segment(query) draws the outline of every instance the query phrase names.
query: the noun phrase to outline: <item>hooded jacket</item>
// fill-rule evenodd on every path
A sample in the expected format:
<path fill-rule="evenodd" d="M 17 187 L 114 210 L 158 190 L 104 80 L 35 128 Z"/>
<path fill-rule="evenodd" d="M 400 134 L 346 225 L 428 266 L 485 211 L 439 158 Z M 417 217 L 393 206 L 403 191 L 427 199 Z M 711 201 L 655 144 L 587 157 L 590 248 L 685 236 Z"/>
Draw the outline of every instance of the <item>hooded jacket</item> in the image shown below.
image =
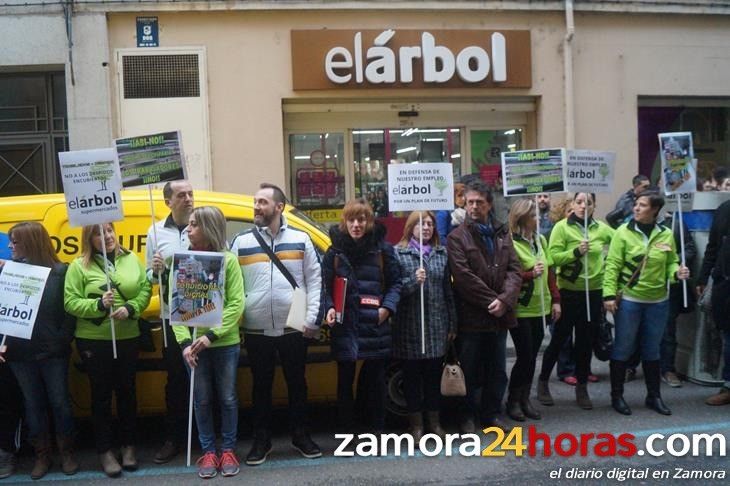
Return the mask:
<path fill-rule="evenodd" d="M 494 235 L 494 252 L 490 255 L 475 222 L 467 216 L 466 221 L 449 234 L 447 246 L 449 264 L 457 297 L 457 309 L 459 332 L 493 332 L 499 329 L 507 329 L 517 326 L 515 311 L 522 283 L 521 272 L 522 268 L 514 248 L 512 239 L 506 224 L 492 220 Z M 488 307 L 496 298 L 507 306 L 507 312 L 499 318 L 489 313 Z"/>
<path fill-rule="evenodd" d="M 326 290 L 325 309 L 333 308 L 332 292 L 335 276 L 347 278 L 347 291 L 342 323 L 335 324 L 331 331 L 331 349 L 335 361 L 353 361 L 359 359 L 385 359 L 391 356 L 391 325 L 389 320 L 378 324 L 378 310 L 381 306 L 389 311 L 391 317 L 395 315 L 400 297 L 401 283 L 400 269 L 392 246 L 385 241 L 386 228 L 381 224 L 376 222 L 374 228 L 357 241 L 333 226 L 330 230 L 331 246 L 325 254 L 323 266 L 323 274 Z"/>

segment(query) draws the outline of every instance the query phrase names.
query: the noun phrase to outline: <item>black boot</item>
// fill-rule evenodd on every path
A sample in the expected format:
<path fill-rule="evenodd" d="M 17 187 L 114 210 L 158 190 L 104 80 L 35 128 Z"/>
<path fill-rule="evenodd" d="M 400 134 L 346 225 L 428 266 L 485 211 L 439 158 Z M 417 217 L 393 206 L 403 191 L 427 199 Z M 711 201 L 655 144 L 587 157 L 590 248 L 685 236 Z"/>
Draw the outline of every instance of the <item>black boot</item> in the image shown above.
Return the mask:
<path fill-rule="evenodd" d="M 624 386 L 627 364 L 625 361 L 610 360 L 611 401 L 611 406 L 619 413 L 625 415 L 631 415 L 632 412 L 623 397 L 624 390 Z"/>
<path fill-rule="evenodd" d="M 661 414 L 666 415 L 671 415 L 671 411 L 663 402 L 660 391 L 661 382 L 660 363 L 658 359 L 654 361 L 643 361 L 642 365 L 644 372 L 647 391 L 647 396 L 645 404 L 648 408 L 652 409 Z"/>
<path fill-rule="evenodd" d="M 531 386 L 530 385 L 523 387 L 522 392 L 520 399 L 520 405 L 523 412 L 525 416 L 531 419 L 536 420 L 541 420 L 541 415 L 533 406 L 530 401 L 530 394 Z"/>
<path fill-rule="evenodd" d="M 525 421 L 526 417 L 522 410 L 520 405 L 520 401 L 522 393 L 522 386 L 514 389 L 509 390 L 508 398 L 506 405 L 506 412 L 509 417 L 516 421 Z"/>

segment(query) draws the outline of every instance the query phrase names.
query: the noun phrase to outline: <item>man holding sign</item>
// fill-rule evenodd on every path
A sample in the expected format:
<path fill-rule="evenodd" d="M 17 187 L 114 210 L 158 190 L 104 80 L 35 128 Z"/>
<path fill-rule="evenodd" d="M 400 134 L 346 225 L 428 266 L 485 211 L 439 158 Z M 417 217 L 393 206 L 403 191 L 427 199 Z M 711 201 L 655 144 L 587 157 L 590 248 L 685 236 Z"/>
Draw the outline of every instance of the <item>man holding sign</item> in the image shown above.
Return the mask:
<path fill-rule="evenodd" d="M 488 426 L 505 427 L 497 417 L 501 409 L 501 403 L 507 383 L 506 366 L 506 345 L 507 329 L 517 326 L 515 311 L 522 284 L 520 273 L 522 267 L 515 252 L 508 227 L 494 219 L 491 212 L 493 196 L 482 181 L 471 181 L 465 191 L 467 217 L 464 223 L 450 233 L 448 237 L 448 258 L 456 292 L 460 298 L 456 301 L 459 319 L 458 338 L 459 356 L 464 370 L 467 389 L 466 407 L 461 429 L 463 433 L 473 433 L 475 429 L 475 419 L 479 419 Z M 477 391 L 482 386 L 481 411 L 477 406 Z M 480 371 L 486 367 L 487 371 L 483 383 L 479 379 Z"/>

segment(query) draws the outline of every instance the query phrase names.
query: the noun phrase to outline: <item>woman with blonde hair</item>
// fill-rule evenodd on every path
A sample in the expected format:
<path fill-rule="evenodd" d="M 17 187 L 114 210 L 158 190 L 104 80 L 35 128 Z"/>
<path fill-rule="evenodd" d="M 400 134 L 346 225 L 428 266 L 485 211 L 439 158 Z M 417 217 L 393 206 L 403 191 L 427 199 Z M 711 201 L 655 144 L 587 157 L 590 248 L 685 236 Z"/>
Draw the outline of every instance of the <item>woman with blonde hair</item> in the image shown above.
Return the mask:
<path fill-rule="evenodd" d="M 76 318 L 76 346 L 90 381 L 92 414 L 95 444 L 103 470 L 110 477 L 118 476 L 122 470 L 135 471 L 138 466 L 134 445 L 136 428 L 136 368 L 139 345 L 139 329 L 138 320 L 150 301 L 151 291 L 144 267 L 135 254 L 119 245 L 113 223 L 82 227 L 81 255 L 70 264 L 65 281 L 65 310 Z M 119 424 L 122 462 L 121 466 L 112 450 L 112 394 L 116 395 L 116 407 Z M 114 326 L 117 356 L 113 356 L 112 321 Z"/>
<path fill-rule="evenodd" d="M 440 421 L 440 381 L 442 360 L 446 352 L 447 341 L 456 337 L 456 312 L 451 285 L 451 275 L 449 270 L 446 248 L 440 245 L 439 235 L 434 229 L 434 214 L 429 211 L 414 211 L 407 218 L 403 235 L 396 249 L 396 257 L 400 266 L 401 280 L 400 300 L 393 328 L 393 357 L 401 360 L 403 371 L 403 385 L 409 416 L 410 432 L 417 442 L 424 433 L 422 412 L 426 412 L 426 433 L 444 434 Z M 421 339 L 421 287 L 423 287 L 424 313 L 424 340 Z M 423 254 L 423 267 L 420 262 L 420 254 Z"/>
<path fill-rule="evenodd" d="M 57 445 L 61 454 L 62 471 L 68 475 L 75 474 L 79 466 L 72 454 L 74 424 L 68 386 L 68 370 L 71 342 L 73 338 L 73 318 L 64 312 L 63 303 L 64 282 L 67 268 L 57 257 L 50 236 L 44 227 L 36 222 L 22 222 L 11 227 L 8 233 L 13 261 L 50 268 L 30 340 L 11 337 L 6 338 L 7 352 L 0 355 L 0 361 L 7 360 L 23 394 L 28 437 L 35 450 L 36 458 L 31 474 L 31 479 L 39 479 L 45 475 L 51 466 L 50 452 L 51 446 L 48 416 L 52 412 Z"/>
<path fill-rule="evenodd" d="M 229 251 L 226 239 L 226 221 L 222 212 L 214 206 L 196 207 L 190 217 L 188 231 L 190 250 L 210 252 L 224 252 L 225 282 L 223 293 L 223 306 L 222 325 L 212 328 L 198 327 L 195 341 L 193 340 L 190 327 L 174 326 L 175 337 L 181 348 L 184 361 L 189 370 L 195 369 L 194 398 L 195 418 L 198 430 L 198 436 L 203 454 L 198 461 L 198 475 L 205 479 L 215 477 L 219 469 L 223 476 L 233 476 L 239 473 L 239 462 L 235 452 L 238 424 L 238 406 L 236 384 L 240 347 L 239 323 L 244 307 L 244 290 L 243 279 L 237 257 Z M 220 455 L 216 454 L 216 442 L 212 404 L 214 400 L 212 393 L 216 393 L 220 409 L 222 442 Z"/>
<path fill-rule="evenodd" d="M 537 234 L 537 221 L 535 201 L 530 199 L 519 199 L 512 204 L 509 215 L 509 225 L 515 250 L 522 266 L 522 285 L 516 311 L 518 326 L 509 330 L 514 344 L 517 358 L 512 370 L 508 388 L 507 413 L 513 420 L 524 421 L 528 418 L 537 420 L 541 418 L 540 414 L 532 405 L 529 399 L 532 381 L 534 376 L 537 355 L 544 336 L 543 326 L 546 321 L 559 319 L 561 313 L 560 296 L 556 286 L 554 272 L 551 268 L 552 261 L 547 253 L 547 242 L 544 236 Z"/>
<path fill-rule="evenodd" d="M 357 360 L 364 360 L 360 373 L 358 396 L 368 398 L 373 430 L 380 431 L 384 430 L 386 401 L 385 374 L 387 361 L 391 354 L 391 331 L 390 318 L 395 315 L 400 296 L 401 283 L 399 267 L 392 246 L 385 241 L 386 228 L 382 224 L 375 222 L 373 209 L 364 198 L 352 199 L 344 206 L 340 224 L 330 229 L 332 245 L 325 254 L 323 265 L 323 276 L 326 287 L 326 322 L 332 326 L 331 349 L 338 368 L 337 396 L 338 400 L 338 420 L 341 427 L 352 430 L 354 415 L 354 402 L 353 389 Z M 335 305 L 332 298 L 335 278 L 347 278 L 346 299 L 341 323 L 335 323 Z"/>

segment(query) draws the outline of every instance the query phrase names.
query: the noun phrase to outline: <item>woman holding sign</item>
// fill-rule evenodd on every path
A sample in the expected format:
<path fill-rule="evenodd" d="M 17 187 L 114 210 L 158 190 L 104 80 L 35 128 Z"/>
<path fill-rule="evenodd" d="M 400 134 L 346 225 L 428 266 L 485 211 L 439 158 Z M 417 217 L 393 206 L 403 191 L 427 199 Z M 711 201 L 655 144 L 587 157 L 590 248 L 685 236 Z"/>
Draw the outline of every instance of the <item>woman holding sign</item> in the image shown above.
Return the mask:
<path fill-rule="evenodd" d="M 136 426 L 136 366 L 138 355 L 139 317 L 150 302 L 151 290 L 144 267 L 135 254 L 119 245 L 113 224 L 83 226 L 81 240 L 81 255 L 70 264 L 65 281 L 65 310 L 76 317 L 76 346 L 89 378 L 91 393 L 92 417 L 95 443 L 103 470 L 110 477 L 118 476 L 122 469 L 133 471 L 138 467 L 134 445 Z M 122 457 L 121 467 L 112 451 L 112 394 L 116 394 L 116 407 L 118 415 Z M 115 327 L 117 358 L 113 355 L 112 319 Z"/>
<path fill-rule="evenodd" d="M 587 410 L 593 408 L 587 389 L 593 339 L 602 317 L 602 301 L 601 290 L 603 283 L 604 261 L 604 248 L 610 244 L 614 231 L 606 223 L 596 220 L 592 217 L 595 207 L 595 195 L 590 193 L 576 193 L 573 198 L 571 215 L 555 224 L 550 236 L 548 252 L 557 270 L 557 280 L 563 312 L 562 317 L 555 325 L 555 331 L 544 354 L 538 384 L 538 399 L 542 404 L 550 406 L 554 404 L 548 385 L 548 380 L 557 360 L 561 348 L 570 334 L 575 330 L 574 350 L 576 365 L 576 402 L 582 408 Z M 589 317 L 586 302 L 586 292 L 590 309 Z"/>
<path fill-rule="evenodd" d="M 446 250 L 439 242 L 439 234 L 435 231 L 434 214 L 429 211 L 414 211 L 409 216 L 405 224 L 403 236 L 397 246 L 396 253 L 401 275 L 401 298 L 393 327 L 393 357 L 402 360 L 403 370 L 403 384 L 409 416 L 410 432 L 418 442 L 423 434 L 423 412 L 426 412 L 426 433 L 445 434 L 440 424 L 440 383 L 442 362 L 449 337 L 452 341 L 456 333 L 456 313 Z M 425 353 L 422 352 L 421 337 L 420 286 L 424 286 L 425 330 Z M 421 252 L 423 256 L 423 268 L 419 264 Z M 419 215 L 423 221 L 419 225 Z"/>
<path fill-rule="evenodd" d="M 223 294 L 222 324 L 216 328 L 196 327 L 194 341 L 189 326 L 174 326 L 175 338 L 180 345 L 186 366 L 195 372 L 193 389 L 195 418 L 198 430 L 198 435 L 203 455 L 198 461 L 198 473 L 201 478 L 211 478 L 216 476 L 219 469 L 223 476 L 233 476 L 239 473 L 239 462 L 235 453 L 238 425 L 238 404 L 236 390 L 236 380 L 240 349 L 239 323 L 244 307 L 243 277 L 236 256 L 227 250 L 225 217 L 218 208 L 209 206 L 195 208 L 189 219 L 188 234 L 192 251 L 225 252 L 225 284 Z M 220 408 L 222 441 L 220 455 L 216 455 L 216 443 L 212 404 L 214 392 L 217 396 Z"/>
<path fill-rule="evenodd" d="M 7 351 L 0 359 L 7 361 L 21 388 L 25 410 L 25 419 L 28 429 L 28 437 L 35 450 L 36 458 L 31 474 L 31 479 L 39 479 L 47 473 L 51 464 L 51 445 L 48 419 L 49 411 L 53 413 L 57 444 L 61 455 L 62 471 L 70 476 L 78 471 L 78 464 L 72 454 L 74 424 L 68 386 L 68 370 L 71 342 L 73 338 L 73 318 L 65 313 L 63 306 L 64 282 L 67 268 L 57 257 L 51 240 L 45 228 L 37 222 L 22 222 L 9 229 L 9 247 L 12 253 L 13 261 L 51 268 L 41 300 L 31 340 L 9 337 L 6 342 Z"/>
<path fill-rule="evenodd" d="M 664 204 L 664 198 L 657 193 L 644 192 L 635 201 L 633 219 L 620 227 L 611 243 L 606 261 L 603 295 L 605 310 L 615 315 L 615 338 L 610 365 L 612 407 L 621 414 L 630 415 L 631 411 L 623 398 L 623 387 L 627 362 L 636 348 L 640 349 L 647 390 L 645 405 L 663 415 L 670 415 L 671 411 L 665 406 L 660 393 L 660 347 L 669 312 L 669 299 L 667 283 L 689 279 L 689 268 L 679 265 L 672 229 L 657 224 L 657 217 Z"/>
<path fill-rule="evenodd" d="M 541 417 L 539 412 L 533 408 L 529 398 L 536 365 L 536 359 L 544 334 L 544 327 L 547 321 L 557 321 L 561 314 L 560 295 L 556 286 L 554 270 L 550 267 L 552 262 L 547 252 L 547 242 L 544 236 L 537 234 L 537 225 L 535 201 L 531 199 L 519 199 L 512 204 L 509 215 L 509 224 L 515 251 L 522 266 L 522 285 L 516 311 L 518 326 L 509 330 L 515 346 L 516 360 L 511 372 L 506 412 L 513 420 L 525 421 L 527 417 L 538 421 Z"/>

